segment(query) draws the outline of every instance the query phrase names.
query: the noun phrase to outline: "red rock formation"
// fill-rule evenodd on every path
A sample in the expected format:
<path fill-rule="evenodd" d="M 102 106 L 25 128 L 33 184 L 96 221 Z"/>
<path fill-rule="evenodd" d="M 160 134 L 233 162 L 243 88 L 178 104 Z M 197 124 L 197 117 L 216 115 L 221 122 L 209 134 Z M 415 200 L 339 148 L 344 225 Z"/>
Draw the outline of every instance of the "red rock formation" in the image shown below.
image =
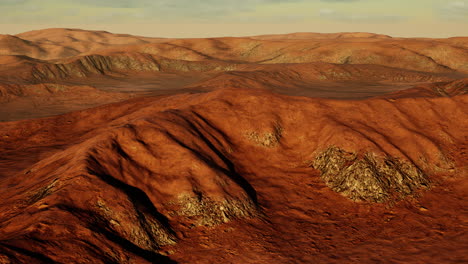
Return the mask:
<path fill-rule="evenodd" d="M 367 262 L 378 255 L 364 256 L 352 249 L 369 241 L 379 241 L 381 259 L 404 260 L 415 256 L 411 248 L 396 251 L 392 239 L 401 239 L 401 245 L 418 244 L 445 245 L 436 256 L 420 252 L 416 256 L 422 260 L 443 261 L 461 259 L 460 239 L 456 211 L 440 209 L 437 199 L 450 190 L 446 203 L 462 197 L 460 186 L 466 174 L 466 125 L 467 116 L 460 106 L 467 105 L 467 96 L 447 98 L 349 101 L 337 101 L 281 96 L 258 90 L 231 89 L 196 95 L 184 95 L 118 104 L 47 119 L 7 123 L 0 129 L 2 155 L 13 161 L 23 159 L 20 153 L 34 146 L 41 157 L 30 157 L 22 161 L 31 164 L 19 170 L 2 163 L 1 241 L 3 258 L 11 261 L 76 262 L 102 263 L 135 261 L 145 263 L 163 259 L 162 253 L 182 263 L 195 259 L 202 264 L 223 261 L 253 263 L 272 261 L 272 252 L 277 252 L 279 261 L 326 261 L 335 258 L 329 246 L 340 245 L 338 252 L 349 252 L 336 258 L 346 261 L 358 258 Z M 429 216 L 436 221 L 425 231 L 433 233 L 443 229 L 446 235 L 426 238 L 421 242 L 412 242 L 414 233 L 374 233 L 378 225 L 394 231 L 420 227 L 425 216 Z M 237 229 L 235 239 L 250 259 L 227 253 L 237 249 L 227 228 Z M 389 207 L 366 203 L 354 203 L 349 199 L 392 203 Z M 220 247 L 207 256 L 200 249 L 216 246 Z M 207 244 L 200 242 L 201 232 L 209 232 Z M 346 238 L 341 235 L 330 237 L 329 232 L 347 233 Z M 364 227 L 363 220 L 372 222 L 373 227 Z M 461 200 L 449 206 L 453 208 L 462 205 Z M 285 217 L 293 219 L 288 225 L 284 223 Z M 339 207 L 343 215 L 326 216 L 337 213 Z M 306 254 L 295 252 L 297 246 Z M 344 198 L 330 189 L 349 197 Z"/>
<path fill-rule="evenodd" d="M 44 118 L 0 123 L 0 263 L 387 263 L 466 263 L 466 233 L 467 119 L 466 39 L 405 39 L 367 33 L 316 34 L 308 33 L 242 38 L 180 39 L 158 39 L 80 30 L 52 29 L 0 37 L 6 55 L 0 55 L 0 121 L 40 117 Z"/>

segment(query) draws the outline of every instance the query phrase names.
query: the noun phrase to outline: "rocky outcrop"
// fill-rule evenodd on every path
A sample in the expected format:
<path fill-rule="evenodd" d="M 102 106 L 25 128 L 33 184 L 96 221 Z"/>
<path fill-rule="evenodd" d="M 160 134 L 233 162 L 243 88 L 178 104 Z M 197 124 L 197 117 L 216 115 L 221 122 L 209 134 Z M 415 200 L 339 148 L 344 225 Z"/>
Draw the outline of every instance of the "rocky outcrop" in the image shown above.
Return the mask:
<path fill-rule="evenodd" d="M 0 129 L 0 172 L 2 190 L 0 197 L 0 259 L 11 262 L 142 263 L 170 263 L 174 256 L 187 256 L 189 251 L 173 252 L 180 247 L 205 247 L 202 241 L 210 231 L 223 238 L 223 244 L 252 239 L 255 249 L 248 252 L 268 252 L 263 247 L 277 235 L 285 239 L 275 250 L 300 238 L 303 247 L 308 247 L 312 240 L 322 239 L 323 229 L 332 234 L 349 226 L 351 221 L 360 221 L 356 214 L 398 205 L 398 201 L 419 203 L 420 195 L 430 199 L 434 188 L 440 192 L 439 184 L 462 179 L 466 165 L 464 121 L 467 114 L 458 106 L 466 104 L 466 96 L 413 99 L 345 101 L 283 96 L 255 89 L 226 89 L 203 94 L 186 94 L 160 98 L 140 99 L 45 119 L 6 123 Z M 364 219 L 361 228 L 375 223 L 377 232 L 366 234 L 366 239 L 372 239 L 385 226 L 382 219 L 373 216 L 371 220 Z M 347 235 L 360 240 L 362 232 L 353 230 L 332 242 L 354 245 Z M 229 240 L 241 233 L 244 239 Z M 289 232 L 291 224 L 296 230 L 292 236 Z M 339 193 L 350 199 L 345 199 L 332 191 Z M 458 196 L 451 200 L 460 203 Z M 446 119 L 448 112 L 454 119 Z"/>
<path fill-rule="evenodd" d="M 112 74 L 122 74 L 136 72 L 196 72 L 219 71 L 227 71 L 237 68 L 235 64 L 220 62 L 196 62 L 170 59 L 143 53 L 116 53 L 103 55 L 96 54 L 79 57 L 64 61 L 36 63 L 31 69 L 31 77 L 25 78 L 31 81 L 40 82 L 48 81 L 56 79 L 62 79 L 70 77 L 86 77 L 95 74 L 99 75 Z"/>
<path fill-rule="evenodd" d="M 363 155 L 345 151 L 336 147 L 331 147 L 319 153 L 312 164 L 313 168 L 320 170 L 322 178 L 330 188 L 355 201 L 386 202 L 390 200 L 405 198 L 405 196 L 415 194 L 417 190 L 429 188 L 430 184 L 429 178 L 415 165 L 408 161 L 403 161 L 399 159 L 390 157 L 378 157 L 372 153 L 366 153 Z"/>
<path fill-rule="evenodd" d="M 84 56 L 68 62 L 60 63 L 45 63 L 35 66 L 32 70 L 32 78 L 37 81 L 41 81 L 53 79 L 57 79 L 71 77 L 85 77 L 91 74 L 103 74 L 115 71 L 123 70 L 146 71 L 159 71 L 161 66 L 150 56 L 142 54 L 124 55 L 119 55 L 117 54 L 112 56 L 94 55 Z"/>
<path fill-rule="evenodd" d="M 421 85 L 416 86 L 416 87 L 379 96 L 381 98 L 397 99 L 400 98 L 423 97 L 451 97 L 459 95 L 463 95 L 468 94 L 468 78 L 463 78 L 465 79 L 461 79 L 449 82 L 442 82 L 432 83 Z"/>
<path fill-rule="evenodd" d="M 82 255 L 93 259 L 92 263 L 130 263 L 130 259 L 145 263 L 170 263 L 169 259 L 163 256 L 162 247 L 172 245 L 182 238 L 182 233 L 188 229 L 201 226 L 212 227 L 238 219 L 260 216 L 255 190 L 237 171 L 218 144 L 219 139 L 204 138 L 202 130 L 188 119 L 170 114 L 171 121 L 162 121 L 158 124 L 142 121 L 116 128 L 59 152 L 40 162 L 7 181 L 19 187 L 4 193 L 6 198 L 0 203 L 1 208 L 10 207 L 2 211 L 0 229 L 0 247 L 10 261 L 38 261 L 43 260 L 60 262 L 65 258 L 72 262 L 83 262 Z M 48 258 L 24 253 L 22 242 L 31 238 L 37 242 L 26 246 L 31 252 L 54 252 L 54 256 L 45 253 Z M 27 215 L 16 216 L 19 210 L 32 216 L 33 226 L 29 228 L 30 223 L 16 220 Z M 20 182 L 21 177 L 27 177 L 28 181 Z M 201 136 L 189 137 L 193 133 Z M 14 240 L 6 239 L 14 236 Z M 174 130 L 167 130 L 171 126 Z"/>

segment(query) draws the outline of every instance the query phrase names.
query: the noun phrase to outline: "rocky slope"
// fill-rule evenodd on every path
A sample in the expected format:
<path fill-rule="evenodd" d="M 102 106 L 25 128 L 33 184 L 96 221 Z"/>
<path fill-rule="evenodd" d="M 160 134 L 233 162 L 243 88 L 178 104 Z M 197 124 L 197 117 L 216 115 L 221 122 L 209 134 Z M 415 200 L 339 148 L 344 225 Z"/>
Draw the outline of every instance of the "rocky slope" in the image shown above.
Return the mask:
<path fill-rule="evenodd" d="M 468 73 L 466 45 L 466 38 L 430 39 L 393 38 L 383 35 L 364 33 L 339 33 L 333 34 L 299 33 L 286 35 L 260 36 L 248 38 L 171 39 L 148 38 L 97 31 L 87 31 L 75 29 L 48 29 L 19 34 L 15 36 L 4 35 L 0 38 L 1 54 L 6 55 L 21 55 L 44 60 L 61 59 L 82 54 L 86 55 L 97 54 L 105 55 L 109 53 L 122 52 L 134 52 L 153 55 L 175 60 L 194 61 L 215 61 L 270 64 L 283 63 L 299 63 L 322 62 L 342 64 L 371 64 L 411 70 L 431 72 L 457 72 Z"/>
<path fill-rule="evenodd" d="M 372 211 L 373 225 L 397 229 L 403 226 L 401 221 L 384 222 L 373 219 L 378 215 L 409 215 L 404 224 L 417 228 L 425 216 L 413 214 L 423 209 L 447 235 L 430 238 L 433 245 L 451 242 L 437 252 L 437 257 L 419 252 L 416 257 L 430 263 L 462 259 L 462 236 L 457 231 L 464 214 L 442 210 L 432 204 L 439 193 L 450 190 L 449 202 L 463 197 L 459 184 L 463 184 L 466 172 L 466 96 L 427 98 L 379 99 L 359 101 L 340 101 L 282 96 L 259 90 L 225 89 L 204 94 L 176 96 L 132 101 L 46 119 L 4 123 L 0 131 L 2 156 L 1 171 L 2 197 L 0 221 L 0 245 L 4 262 L 79 263 L 169 263 L 173 261 L 189 263 L 209 263 L 222 261 L 237 262 L 240 256 L 226 254 L 233 248 L 222 246 L 208 255 L 201 253 L 205 243 L 188 246 L 187 242 L 200 240 L 200 232 L 205 232 L 212 244 L 230 240 L 231 235 L 221 230 L 238 229 L 237 242 L 243 234 L 250 242 L 243 245 L 243 252 L 251 257 L 243 263 L 272 263 L 271 248 L 278 254 L 276 262 L 302 262 L 293 249 L 297 246 L 308 254 L 301 256 L 318 261 L 347 261 L 360 259 L 367 263 L 378 256 L 371 254 L 365 257 L 352 250 L 345 256 L 331 256 L 326 249 L 316 251 L 318 243 L 341 245 L 340 251 L 353 248 L 367 240 L 390 239 L 362 230 L 346 238 L 339 236 L 326 238 L 327 232 L 351 232 L 346 221 L 358 222 Z M 380 258 L 395 261 L 416 256 L 412 249 L 395 251 L 395 245 L 380 246 Z M 318 211 L 329 210 L 330 202 L 348 214 L 355 209 L 356 215 L 342 216 L 330 227 L 325 217 L 313 217 Z M 324 237 L 301 237 L 298 216 L 309 224 L 308 231 Z M 287 230 L 276 242 L 260 239 L 273 235 L 279 229 Z M 286 236 L 291 236 L 289 254 L 277 247 L 284 247 Z M 411 233 L 399 233 L 403 245 L 410 242 Z M 24 159 L 22 154 L 35 147 L 36 156 Z M 280 222 L 294 210 L 289 227 Z M 11 164 L 20 159 L 27 166 L 15 168 Z M 449 206 L 463 206 L 461 200 Z M 388 208 L 377 203 L 394 204 Z M 307 204 L 314 200 L 313 211 Z M 435 231 L 438 227 L 434 224 L 428 229 Z M 305 185 L 308 191 L 299 195 Z M 256 245 L 264 245 L 263 251 Z"/>
<path fill-rule="evenodd" d="M 117 46 L 158 42 L 164 40 L 159 38 L 150 38 L 121 34 L 114 34 L 103 31 L 94 31 L 75 29 L 70 29 L 57 28 L 31 31 L 15 35 L 0 35 L 0 55 L 22 55 L 38 59 L 48 60 L 69 57 L 78 55 L 84 52 L 90 52 L 95 51 L 112 46 Z"/>
<path fill-rule="evenodd" d="M 181 91 L 202 92 L 231 87 L 266 89 L 285 94 L 338 99 L 363 99 L 409 88 L 431 82 L 452 81 L 467 76 L 467 64 L 466 38 L 430 39 L 392 38 L 388 36 L 368 33 L 342 33 L 330 34 L 304 33 L 236 38 L 177 39 L 150 38 L 105 32 L 74 29 L 48 29 L 22 33 L 17 35 L 1 35 L 0 40 L 0 77 L 2 101 L 9 100 L 8 105 L 0 106 L 0 113 L 5 109 L 22 109 L 14 114 L 0 114 L 0 120 L 13 120 L 54 115 L 129 98 L 117 88 L 109 88 L 115 79 L 123 80 L 124 91 L 142 96 L 172 94 Z M 67 100 L 61 93 L 23 92 L 31 91 L 30 87 L 41 90 L 40 86 L 56 85 L 63 87 L 88 87 L 87 96 L 79 89 Z M 145 77 L 145 81 L 156 85 L 141 84 L 139 76 L 154 74 L 152 78 Z M 102 92 L 117 92 L 111 101 L 112 93 L 104 96 Z M 94 98 L 84 104 L 80 98 Z M 164 92 L 160 89 L 164 84 L 168 87 Z M 173 82 L 174 78 L 184 81 Z M 134 83 L 132 90 L 130 83 Z"/>
<path fill-rule="evenodd" d="M 340 33 L 332 34 L 300 33 L 239 38 L 163 39 L 72 29 L 50 29 L 0 36 L 0 227 L 0 263 L 438 263 L 468 263 L 466 248 L 468 212 L 466 208 L 467 168 L 467 39 L 463 37 L 443 39 L 406 39 L 368 33 Z"/>
<path fill-rule="evenodd" d="M 466 78 L 450 82 L 439 82 L 426 84 L 417 86 L 413 88 L 391 93 L 381 96 L 385 98 L 392 98 L 417 97 L 450 97 L 458 95 L 464 95 L 468 93 L 468 79 Z"/>

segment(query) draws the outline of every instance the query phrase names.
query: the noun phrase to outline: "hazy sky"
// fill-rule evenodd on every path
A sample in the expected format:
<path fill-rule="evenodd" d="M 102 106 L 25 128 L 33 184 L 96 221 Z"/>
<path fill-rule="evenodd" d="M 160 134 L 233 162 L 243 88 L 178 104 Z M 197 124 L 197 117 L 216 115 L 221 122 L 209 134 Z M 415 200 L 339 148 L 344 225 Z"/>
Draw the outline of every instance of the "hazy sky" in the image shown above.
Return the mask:
<path fill-rule="evenodd" d="M 431 37 L 468 36 L 468 0 L 109 0 L 0 0 L 0 33 L 12 34 L 30 30 L 51 27 L 75 27 L 87 29 L 101 29 L 114 32 L 166 37 L 200 37 L 229 35 L 234 36 L 260 34 L 299 32 L 331 32 L 362 31 L 387 34 L 395 36 L 426 36 Z"/>

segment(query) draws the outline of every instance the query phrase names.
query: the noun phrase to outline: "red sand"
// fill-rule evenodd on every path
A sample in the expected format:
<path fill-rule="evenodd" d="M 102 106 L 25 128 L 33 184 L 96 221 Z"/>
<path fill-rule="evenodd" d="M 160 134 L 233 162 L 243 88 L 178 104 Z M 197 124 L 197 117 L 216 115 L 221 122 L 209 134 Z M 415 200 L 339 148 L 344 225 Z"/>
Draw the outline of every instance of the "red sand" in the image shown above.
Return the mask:
<path fill-rule="evenodd" d="M 54 29 L 16 35 L 28 41 L 44 43 L 46 38 L 63 46 L 72 37 L 78 41 L 120 44 L 86 57 L 63 58 L 57 61 L 42 61 L 22 56 L 5 56 L 0 69 L 0 110 L 5 121 L 39 116 L 23 102 L 36 102 L 42 116 L 64 113 L 86 102 L 82 109 L 114 101 L 98 107 L 44 118 L 0 123 L 0 263 L 462 263 L 467 262 L 467 159 L 467 79 L 460 79 L 467 71 L 463 68 L 464 40 L 394 39 L 380 35 L 357 33 L 341 35 L 303 34 L 246 38 L 154 40 L 130 36 L 116 36 L 103 32 L 70 31 Z M 353 55 L 367 43 L 383 54 L 395 55 L 395 46 L 415 46 L 425 58 L 422 63 L 382 59 L 365 64 L 332 64 L 312 59 L 313 52 L 302 49 L 320 42 L 335 54 L 347 50 Z M 282 62 L 267 64 L 255 62 L 274 52 L 283 48 Z M 443 61 L 434 52 L 438 48 L 458 54 Z M 303 64 L 289 64 L 301 51 Z M 252 46 L 255 41 L 264 41 L 256 48 Z M 135 46 L 135 40 L 146 41 Z"/>

